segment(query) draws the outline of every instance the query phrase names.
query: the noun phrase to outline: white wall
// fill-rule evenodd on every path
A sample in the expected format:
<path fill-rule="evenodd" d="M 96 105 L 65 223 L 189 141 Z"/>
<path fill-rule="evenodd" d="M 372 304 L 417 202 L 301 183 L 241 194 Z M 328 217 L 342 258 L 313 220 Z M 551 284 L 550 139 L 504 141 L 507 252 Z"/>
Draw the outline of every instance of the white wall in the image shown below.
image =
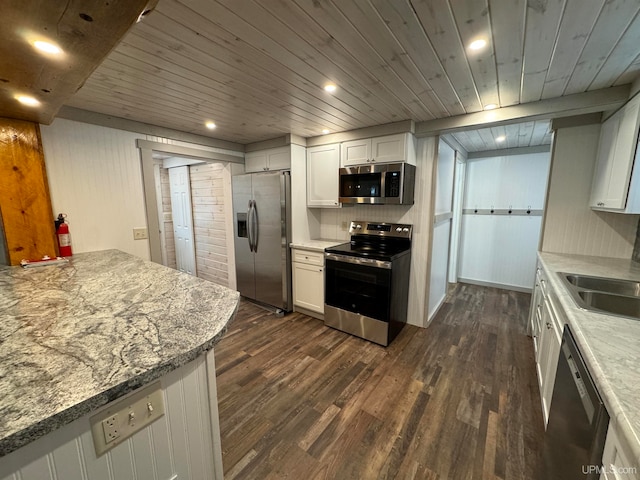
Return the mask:
<path fill-rule="evenodd" d="M 561 128 L 555 132 L 552 153 L 552 162 L 543 232 L 542 251 L 550 252 L 622 258 L 631 258 L 638 224 L 638 215 L 630 215 L 593 211 L 589 206 L 589 201 L 600 130 L 600 124 Z"/>
<path fill-rule="evenodd" d="M 41 125 L 42 139 L 52 204 L 55 213 L 67 213 L 70 227 L 73 251 L 77 253 L 115 248 L 146 259 L 150 258 L 148 240 L 133 240 L 133 228 L 147 227 L 140 157 L 135 141 L 140 138 L 152 141 L 238 155 L 244 154 L 162 138 L 57 118 L 50 126 Z"/>
<path fill-rule="evenodd" d="M 350 221 L 355 220 L 402 223 L 413 224 L 412 251 L 409 296 L 408 323 L 422 327 L 426 325 L 428 294 L 428 263 L 431 231 L 430 214 L 432 208 L 431 189 L 436 154 L 437 138 L 430 137 L 417 140 L 416 180 L 413 206 L 388 205 L 357 205 L 335 209 L 315 209 L 321 212 L 320 223 L 320 238 L 348 241 L 350 237 L 348 231 Z"/>
<path fill-rule="evenodd" d="M 96 457 L 88 418 L 94 414 L 86 415 L 3 457 L 0 463 L 0 480 L 100 480 L 143 479 L 171 480 L 176 474 L 178 479 L 222 479 L 222 465 L 213 355 L 212 350 L 206 356 L 202 355 L 192 362 L 171 372 L 160 379 L 164 393 L 165 415 L 100 457 Z"/>
<path fill-rule="evenodd" d="M 536 254 L 540 236 L 541 216 L 490 215 L 463 214 L 459 256 L 459 280 L 463 281 L 522 289 L 531 289 L 535 274 Z M 521 209 L 543 210 L 550 157 L 548 152 L 472 159 L 467 160 L 463 209 Z"/>

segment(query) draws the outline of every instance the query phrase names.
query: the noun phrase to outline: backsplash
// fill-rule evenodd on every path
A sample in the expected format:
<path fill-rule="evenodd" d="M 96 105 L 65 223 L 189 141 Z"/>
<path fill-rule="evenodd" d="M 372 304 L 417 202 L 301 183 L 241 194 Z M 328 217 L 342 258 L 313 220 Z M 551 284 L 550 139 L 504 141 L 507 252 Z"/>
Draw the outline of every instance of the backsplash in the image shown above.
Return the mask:
<path fill-rule="evenodd" d="M 351 221 L 357 220 L 378 222 L 403 223 L 414 225 L 414 206 L 388 205 L 356 205 L 337 209 L 322 209 L 320 230 L 321 238 L 334 240 L 342 240 L 346 241 L 350 239 L 348 230 Z"/>

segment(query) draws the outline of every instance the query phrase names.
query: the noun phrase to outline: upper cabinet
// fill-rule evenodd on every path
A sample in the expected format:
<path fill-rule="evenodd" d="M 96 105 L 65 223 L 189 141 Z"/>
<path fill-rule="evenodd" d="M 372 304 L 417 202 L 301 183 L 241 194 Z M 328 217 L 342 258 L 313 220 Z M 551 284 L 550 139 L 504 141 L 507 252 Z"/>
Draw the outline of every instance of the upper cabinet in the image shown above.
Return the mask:
<path fill-rule="evenodd" d="M 291 168 L 291 149 L 289 145 L 284 147 L 281 147 L 246 153 L 245 156 L 245 169 L 246 173 L 260 172 L 274 170 L 287 170 Z"/>
<path fill-rule="evenodd" d="M 339 194 L 339 178 L 338 174 L 340 159 L 340 144 L 331 144 L 307 148 L 307 207 L 313 207 L 336 208 L 341 206 L 338 200 Z"/>
<path fill-rule="evenodd" d="M 640 184 L 640 167 L 634 168 L 640 123 L 640 95 L 638 95 L 603 123 L 601 130 L 596 165 L 593 180 L 590 202 L 590 206 L 595 209 L 625 213 L 640 213 Z"/>
<path fill-rule="evenodd" d="M 408 133 L 398 134 L 346 142 L 342 143 L 341 148 L 341 156 L 340 163 L 342 167 L 372 163 L 408 162 L 415 165 L 415 140 L 412 134 Z"/>

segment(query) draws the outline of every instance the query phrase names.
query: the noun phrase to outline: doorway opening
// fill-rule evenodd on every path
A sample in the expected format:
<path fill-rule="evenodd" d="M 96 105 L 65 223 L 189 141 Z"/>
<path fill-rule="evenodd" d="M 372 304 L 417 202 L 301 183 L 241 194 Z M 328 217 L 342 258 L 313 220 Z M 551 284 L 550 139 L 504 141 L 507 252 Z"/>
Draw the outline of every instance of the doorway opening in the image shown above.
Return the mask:
<path fill-rule="evenodd" d="M 138 140 L 141 153 L 151 260 L 230 288 L 236 288 L 232 214 L 231 176 L 244 170 L 243 154 L 217 149 L 205 150 Z"/>

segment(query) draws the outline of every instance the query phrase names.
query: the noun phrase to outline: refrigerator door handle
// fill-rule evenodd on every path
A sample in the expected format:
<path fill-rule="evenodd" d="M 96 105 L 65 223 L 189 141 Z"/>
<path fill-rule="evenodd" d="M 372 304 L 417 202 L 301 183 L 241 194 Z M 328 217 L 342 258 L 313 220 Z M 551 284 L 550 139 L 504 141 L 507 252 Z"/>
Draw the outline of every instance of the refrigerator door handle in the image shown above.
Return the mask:
<path fill-rule="evenodd" d="M 259 236 L 259 224 L 257 206 L 255 200 L 253 200 L 252 217 L 252 223 L 253 221 L 252 229 L 254 234 L 253 245 L 253 251 L 257 253 L 258 248 Z"/>
<path fill-rule="evenodd" d="M 248 239 L 249 247 L 251 252 L 254 252 L 253 241 L 253 228 L 252 216 L 253 204 L 253 200 L 249 200 L 248 205 L 248 212 L 247 217 L 248 215 L 247 227 Z"/>

